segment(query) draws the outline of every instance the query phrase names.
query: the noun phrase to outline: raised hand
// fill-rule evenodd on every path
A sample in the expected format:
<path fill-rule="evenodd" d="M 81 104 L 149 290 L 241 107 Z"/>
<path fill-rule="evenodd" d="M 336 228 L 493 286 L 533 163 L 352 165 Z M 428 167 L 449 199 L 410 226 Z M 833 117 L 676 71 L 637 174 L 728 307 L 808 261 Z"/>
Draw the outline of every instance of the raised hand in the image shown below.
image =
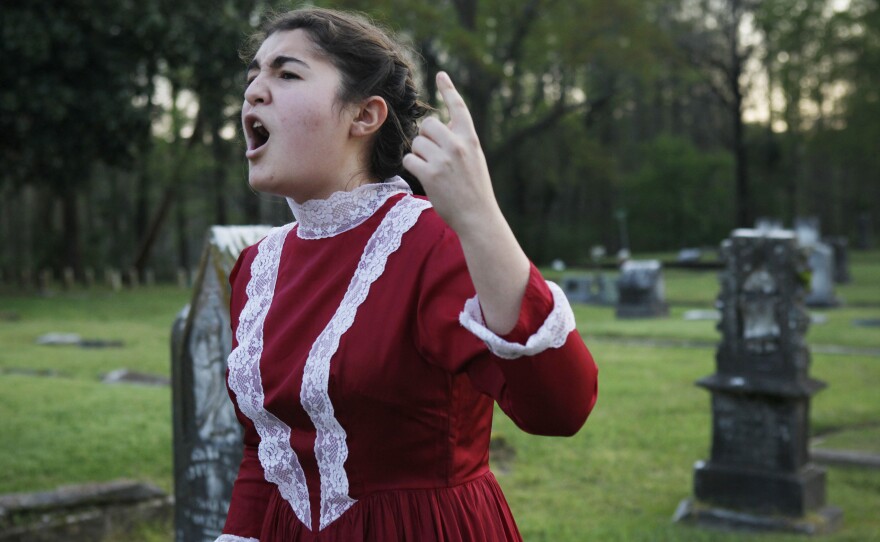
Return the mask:
<path fill-rule="evenodd" d="M 461 236 L 469 233 L 472 228 L 479 228 L 480 223 L 500 212 L 495 198 L 487 165 L 470 113 L 464 101 L 445 72 L 439 72 L 436 77 L 437 85 L 448 111 L 450 120 L 447 125 L 434 116 L 423 121 L 419 134 L 413 141 L 412 152 L 404 157 L 403 165 L 419 179 L 438 214 Z"/>
<path fill-rule="evenodd" d="M 435 117 L 428 118 L 422 124 L 419 135 L 413 141 L 412 152 L 404 157 L 403 165 L 419 179 L 436 211 L 458 235 L 487 327 L 499 335 L 507 334 L 516 324 L 530 271 L 529 262 L 503 216 L 495 198 L 486 161 L 468 109 L 446 73 L 440 71 L 437 75 L 437 85 L 449 113 L 450 122 L 445 124 Z"/>

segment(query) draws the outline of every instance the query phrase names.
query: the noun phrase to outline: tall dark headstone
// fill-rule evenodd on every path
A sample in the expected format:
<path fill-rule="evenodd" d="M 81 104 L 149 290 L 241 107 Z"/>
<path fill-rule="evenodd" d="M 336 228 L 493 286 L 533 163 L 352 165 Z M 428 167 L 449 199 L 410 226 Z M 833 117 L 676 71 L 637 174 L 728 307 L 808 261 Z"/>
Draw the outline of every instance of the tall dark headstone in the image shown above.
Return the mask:
<path fill-rule="evenodd" d="M 697 382 L 712 394 L 712 443 L 710 460 L 697 462 L 694 469 L 694 498 L 683 501 L 674 519 L 730 528 L 781 530 L 814 533 L 836 530 L 842 516 L 841 510 L 825 505 L 825 471 L 811 463 L 808 450 L 810 400 L 825 384 L 809 377 L 810 353 L 804 337 L 810 321 L 803 300 L 806 286 L 801 278 L 808 267 L 804 253 L 791 231 L 736 230 L 721 248 L 726 267 L 721 276 L 721 292 L 716 303 L 722 315 L 718 328 L 723 335 L 716 356 L 716 373 Z"/>
<path fill-rule="evenodd" d="M 857 227 L 856 248 L 860 250 L 869 250 L 873 248 L 873 226 L 871 214 L 864 212 L 857 217 Z"/>
<path fill-rule="evenodd" d="M 175 499 L 175 542 L 212 542 L 221 532 L 228 508 L 232 487 L 242 455 L 241 431 L 225 386 L 226 361 L 231 349 L 228 276 L 240 252 L 263 237 L 269 230 L 264 226 L 248 226 L 226 227 L 210 227 L 194 287 L 192 300 L 179 314 L 172 328 L 172 369 Z"/>
<path fill-rule="evenodd" d="M 668 306 L 665 300 L 665 287 L 662 274 L 662 264 L 656 260 L 628 260 L 621 267 L 621 274 L 617 281 L 618 295 L 616 310 L 616 318 L 643 318 L 660 317 L 668 315 Z"/>

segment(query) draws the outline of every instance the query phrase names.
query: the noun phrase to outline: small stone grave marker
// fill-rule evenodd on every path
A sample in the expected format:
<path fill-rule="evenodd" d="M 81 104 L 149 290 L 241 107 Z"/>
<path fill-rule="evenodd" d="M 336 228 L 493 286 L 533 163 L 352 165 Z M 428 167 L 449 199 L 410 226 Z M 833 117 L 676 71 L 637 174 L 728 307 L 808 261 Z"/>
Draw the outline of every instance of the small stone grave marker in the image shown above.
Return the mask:
<path fill-rule="evenodd" d="M 685 264 L 689 264 L 696 263 L 700 261 L 702 257 L 702 251 L 698 248 L 682 248 L 678 253 L 676 260 L 679 263 Z"/>
<path fill-rule="evenodd" d="M 617 283 L 618 296 L 616 312 L 617 318 L 641 318 L 660 317 L 668 315 L 668 306 L 665 300 L 665 290 L 662 272 L 662 264 L 657 260 L 630 260 L 623 263 Z"/>
<path fill-rule="evenodd" d="M 720 311 L 712 309 L 714 310 L 689 310 L 684 312 L 683 319 L 687 321 L 719 321 L 721 317 Z"/>
<path fill-rule="evenodd" d="M 166 386 L 170 385 L 170 379 L 164 376 L 147 374 L 127 369 L 118 369 L 106 374 L 102 379 L 102 383 L 107 384 L 131 384 L 153 386 Z"/>
<path fill-rule="evenodd" d="M 834 258 L 831 248 L 824 243 L 816 242 L 809 249 L 809 265 L 811 272 L 810 291 L 805 300 L 808 307 L 834 307 L 840 304 L 834 293 Z"/>
<path fill-rule="evenodd" d="M 39 336 L 35 342 L 39 345 L 52 346 L 78 346 L 84 348 L 117 348 L 125 346 L 122 340 L 90 339 L 83 339 L 79 334 L 71 333 L 60 333 L 54 332 Z"/>
<path fill-rule="evenodd" d="M 51 332 L 43 335 L 37 338 L 36 344 L 48 346 L 78 346 L 82 340 L 79 334 L 67 333 Z"/>
<path fill-rule="evenodd" d="M 859 327 L 880 327 L 880 318 L 870 318 L 868 319 L 854 319 L 852 322 L 853 325 Z"/>

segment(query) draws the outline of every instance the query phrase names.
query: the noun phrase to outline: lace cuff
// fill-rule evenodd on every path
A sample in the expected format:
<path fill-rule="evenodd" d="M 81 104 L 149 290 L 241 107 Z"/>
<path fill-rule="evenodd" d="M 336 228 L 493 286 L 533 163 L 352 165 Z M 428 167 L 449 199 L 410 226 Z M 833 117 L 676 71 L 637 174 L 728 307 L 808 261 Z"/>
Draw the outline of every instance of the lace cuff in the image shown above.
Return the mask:
<path fill-rule="evenodd" d="M 560 287 L 552 282 L 547 281 L 547 285 L 552 293 L 554 305 L 552 310 L 538 330 L 528 338 L 524 345 L 505 340 L 486 327 L 477 295 L 466 301 L 464 309 L 460 314 L 459 321 L 463 327 L 485 342 L 491 352 L 500 358 L 511 359 L 538 354 L 550 348 L 559 348 L 564 344 L 570 332 L 575 329 L 575 321 L 573 313 L 568 301 Z"/>
<path fill-rule="evenodd" d="M 248 538 L 240 537 L 235 535 L 227 534 L 222 534 L 213 542 L 259 542 L 259 540 L 254 538 Z"/>

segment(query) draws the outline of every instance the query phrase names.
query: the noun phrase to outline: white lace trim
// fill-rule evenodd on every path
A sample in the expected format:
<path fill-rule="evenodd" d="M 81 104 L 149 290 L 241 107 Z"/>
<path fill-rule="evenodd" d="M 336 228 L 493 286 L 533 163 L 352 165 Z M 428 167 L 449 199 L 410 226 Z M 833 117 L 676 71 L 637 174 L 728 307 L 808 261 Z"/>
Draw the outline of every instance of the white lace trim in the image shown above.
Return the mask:
<path fill-rule="evenodd" d="M 570 332 L 575 329 L 575 319 L 569 303 L 561 288 L 553 282 L 547 281 L 548 286 L 553 296 L 554 307 L 540 328 L 528 339 L 524 345 L 507 341 L 503 339 L 486 327 L 479 304 L 478 296 L 468 299 L 459 317 L 460 324 L 485 342 L 491 352 L 497 356 L 506 359 L 513 359 L 525 356 L 532 356 L 540 353 L 550 348 L 559 348 L 564 344 Z"/>
<path fill-rule="evenodd" d="M 345 431 L 334 416 L 334 409 L 328 393 L 328 384 L 331 358 L 337 351 L 340 339 L 353 323 L 357 310 L 366 298 L 372 283 L 383 273 L 389 256 L 399 248 L 404 234 L 414 225 L 423 211 L 431 206 L 429 202 L 414 198 L 404 198 L 389 211 L 367 243 L 360 260 L 342 301 L 328 324 L 314 343 L 305 366 L 300 398 L 316 429 L 315 451 L 321 479 L 321 499 L 320 530 L 324 528 L 337 519 L 357 501 L 348 496 L 349 485 L 344 466 L 348 453 Z"/>
<path fill-rule="evenodd" d="M 411 192 L 406 182 L 399 176 L 380 183 L 371 183 L 360 186 L 351 191 L 334 192 L 329 198 L 322 200 L 309 200 L 301 204 L 288 197 L 288 203 L 299 224 L 296 233 L 300 239 L 320 239 L 334 236 L 357 227 L 370 217 L 393 195 Z"/>
<path fill-rule="evenodd" d="M 235 394 L 240 409 L 253 423 L 260 437 L 258 453 L 267 480 L 276 484 L 283 498 L 289 503 L 297 517 L 307 527 L 311 525 L 311 516 L 308 491 L 304 472 L 290 443 L 291 428 L 264 408 L 264 394 L 259 367 L 263 349 L 263 325 L 273 299 L 279 263 L 284 242 L 294 224 L 272 229 L 264 240 L 257 247 L 258 252 L 251 266 L 251 277 L 246 287 L 247 301 L 241 312 L 236 333 L 238 344 L 228 357 L 229 385 Z"/>
<path fill-rule="evenodd" d="M 222 534 L 213 542 L 259 542 L 259 540 L 255 538 L 246 538 L 228 534 Z"/>

